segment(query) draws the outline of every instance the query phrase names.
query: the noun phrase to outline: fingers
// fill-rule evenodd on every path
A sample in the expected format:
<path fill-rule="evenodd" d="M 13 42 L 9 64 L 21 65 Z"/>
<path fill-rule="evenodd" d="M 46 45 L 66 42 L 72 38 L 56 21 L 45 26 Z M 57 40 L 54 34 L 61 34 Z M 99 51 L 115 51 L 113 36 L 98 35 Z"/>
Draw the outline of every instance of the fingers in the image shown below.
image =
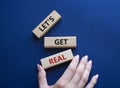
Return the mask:
<path fill-rule="evenodd" d="M 88 61 L 88 57 L 87 55 L 82 58 L 79 64 L 79 55 L 78 55 L 76 56 L 75 56 L 66 70 L 59 80 L 57 81 L 55 85 L 50 86 L 47 84 L 46 73 L 44 69 L 43 69 L 41 65 L 37 64 L 38 70 L 38 76 L 39 88 L 54 88 L 52 87 L 57 88 L 66 88 L 64 87 L 69 88 L 94 88 L 95 85 L 98 79 L 98 74 L 92 77 L 91 81 L 88 83 L 86 87 L 85 86 L 88 80 L 91 70 L 92 66 L 92 61 L 90 61 L 92 60 Z"/>
<path fill-rule="evenodd" d="M 43 69 L 41 65 L 37 64 L 38 72 L 38 79 L 39 87 L 42 88 L 47 88 L 48 86 L 46 77 L 46 73 L 44 69 Z"/>
<path fill-rule="evenodd" d="M 89 77 L 90 72 L 91 72 L 92 63 L 91 59 L 87 64 L 86 68 L 81 79 L 79 83 L 79 88 L 83 88 L 87 82 Z"/>
<path fill-rule="evenodd" d="M 78 84 L 82 77 L 85 70 L 88 59 L 88 58 L 87 54 L 86 56 L 84 56 L 81 60 L 80 64 L 78 66 L 76 72 L 73 77 L 71 81 L 70 82 L 71 84 L 78 85 Z"/>
<path fill-rule="evenodd" d="M 60 85 L 64 86 L 64 85 L 68 84 L 68 83 L 72 78 L 74 74 L 76 71 L 77 65 L 78 67 L 79 59 L 79 55 L 78 55 L 76 56 L 75 56 L 66 70 L 62 76 L 57 82 L 56 84 L 58 87 L 58 85 L 62 86 Z M 64 81 L 64 82 L 63 83 L 63 81 Z"/>
<path fill-rule="evenodd" d="M 94 88 L 95 85 L 98 79 L 99 75 L 97 74 L 94 76 L 93 76 L 90 82 L 85 88 Z"/>

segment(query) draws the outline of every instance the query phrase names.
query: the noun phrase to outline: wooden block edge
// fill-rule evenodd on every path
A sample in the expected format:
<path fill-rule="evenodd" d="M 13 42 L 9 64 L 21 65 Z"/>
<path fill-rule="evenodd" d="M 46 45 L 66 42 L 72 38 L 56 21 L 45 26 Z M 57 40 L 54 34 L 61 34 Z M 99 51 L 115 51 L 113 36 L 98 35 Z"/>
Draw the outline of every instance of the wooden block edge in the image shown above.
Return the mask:
<path fill-rule="evenodd" d="M 73 49 L 70 49 L 63 51 L 49 56 L 45 57 L 45 58 L 50 57 L 55 55 L 66 51 L 70 51 L 72 56 L 73 57 L 69 59 L 64 62 L 62 62 L 59 64 L 55 65 L 55 66 L 68 62 L 72 60 L 74 56 L 72 50 Z M 44 67 L 43 62 L 42 64 L 42 60 L 44 60 L 44 58 L 40 59 L 41 64 L 43 68 L 43 69 L 47 70 L 46 69 L 54 67 L 54 65 L 49 67 Z"/>
<path fill-rule="evenodd" d="M 52 36 L 54 37 L 67 37 L 65 38 L 70 37 L 74 37 L 76 41 L 75 44 L 75 46 L 58 46 L 60 47 L 56 46 L 46 46 L 45 43 L 45 38 L 46 38 L 48 37 L 44 37 L 44 48 L 51 48 L 49 49 L 54 48 L 76 48 L 77 46 L 77 36 Z M 53 37 L 51 36 L 50 36 L 51 39 Z"/>
<path fill-rule="evenodd" d="M 32 32 L 36 37 L 40 39 L 42 37 L 55 25 L 62 17 L 56 10 L 54 10 L 50 13 L 49 12 L 49 16 L 48 14 L 47 17 L 44 18 L 32 31 Z M 41 36 L 40 37 L 38 32 L 40 32 L 38 30 L 37 27 L 46 19 L 50 16 L 51 13 L 53 13 L 54 11 L 56 15 L 57 14 L 59 17 L 53 25 L 48 28 L 50 29 L 45 32 L 43 32 L 45 33 Z M 37 31 L 38 31 L 37 33 L 36 31 Z"/>

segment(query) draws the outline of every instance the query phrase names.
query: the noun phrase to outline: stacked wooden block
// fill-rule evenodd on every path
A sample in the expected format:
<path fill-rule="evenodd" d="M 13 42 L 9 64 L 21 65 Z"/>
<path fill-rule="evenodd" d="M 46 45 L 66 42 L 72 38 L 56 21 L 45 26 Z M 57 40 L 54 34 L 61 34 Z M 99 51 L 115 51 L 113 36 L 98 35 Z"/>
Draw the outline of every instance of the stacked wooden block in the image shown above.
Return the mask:
<path fill-rule="evenodd" d="M 44 37 L 44 48 L 76 48 L 77 44 L 76 36 L 58 36 L 54 37 Z M 37 38 L 40 38 L 46 34 L 61 18 L 61 15 L 57 12 L 54 10 L 34 29 L 33 30 L 32 32 L 36 35 Z M 40 60 L 43 67 L 45 69 L 58 65 L 62 63 L 64 63 L 68 61 L 72 60 L 73 56 L 72 50 L 70 49 L 67 50 L 54 55 L 52 55 L 48 57 L 44 58 Z"/>

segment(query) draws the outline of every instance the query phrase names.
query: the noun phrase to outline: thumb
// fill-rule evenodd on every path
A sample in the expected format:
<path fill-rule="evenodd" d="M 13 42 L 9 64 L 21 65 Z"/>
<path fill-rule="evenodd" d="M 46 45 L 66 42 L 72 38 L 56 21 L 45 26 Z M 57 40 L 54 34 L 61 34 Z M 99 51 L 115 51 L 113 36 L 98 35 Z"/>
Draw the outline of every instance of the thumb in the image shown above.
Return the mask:
<path fill-rule="evenodd" d="M 38 80 L 39 88 L 48 88 L 47 80 L 46 77 L 46 73 L 44 69 L 43 69 L 41 65 L 37 64 L 38 72 Z"/>

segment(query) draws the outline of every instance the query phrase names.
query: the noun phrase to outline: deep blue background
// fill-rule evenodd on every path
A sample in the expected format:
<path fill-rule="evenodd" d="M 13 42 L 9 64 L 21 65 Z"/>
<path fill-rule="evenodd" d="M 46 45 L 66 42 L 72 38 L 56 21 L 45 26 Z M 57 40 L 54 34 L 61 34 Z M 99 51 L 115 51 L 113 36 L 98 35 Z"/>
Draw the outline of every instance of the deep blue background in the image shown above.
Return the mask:
<path fill-rule="evenodd" d="M 46 57 L 64 50 L 66 49 L 44 49 L 43 44 L 43 39 L 38 39 L 32 34 L 32 30 L 50 13 L 54 10 L 58 11 L 62 15 L 62 20 L 48 32 L 45 36 L 68 36 L 73 35 L 77 36 L 77 44 L 78 44 L 77 48 L 73 50 L 74 55 L 79 54 L 83 56 L 88 53 L 89 59 L 93 60 L 93 68 L 91 73 L 90 78 L 97 73 L 100 75 L 98 82 L 95 88 L 120 88 L 120 83 L 119 85 L 120 79 L 120 0 L 55 0 L 0 0 L 0 88 L 38 88 L 37 77 L 37 68 L 36 64 L 39 63 L 40 58 Z M 48 83 L 51 84 L 55 83 L 56 81 L 62 74 L 68 65 L 70 63 L 66 63 L 53 68 L 47 70 Z"/>

